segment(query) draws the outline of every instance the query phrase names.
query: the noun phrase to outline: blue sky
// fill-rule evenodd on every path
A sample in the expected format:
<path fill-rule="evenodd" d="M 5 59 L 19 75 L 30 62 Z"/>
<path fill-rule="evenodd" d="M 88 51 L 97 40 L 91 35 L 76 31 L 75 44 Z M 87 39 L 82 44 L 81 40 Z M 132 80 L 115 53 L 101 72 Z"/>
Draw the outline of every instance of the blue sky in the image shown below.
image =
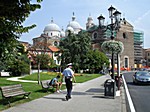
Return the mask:
<path fill-rule="evenodd" d="M 150 5 L 150 0 L 44 0 L 41 4 L 41 9 L 36 10 L 36 11 L 31 13 L 31 14 L 26 20 L 23 24 L 25 25 L 23 26 L 28 26 L 32 24 L 36 24 L 38 26 L 27 33 L 22 34 L 21 38 L 18 40 L 28 42 L 32 44 L 32 39 L 41 35 L 46 25 L 50 23 L 52 17 L 54 21 L 61 29 L 63 26 L 64 30 L 65 30 L 68 24 L 72 19 L 73 12 L 74 12 L 76 17 L 76 21 L 85 29 L 88 16 L 91 15 L 93 18 L 95 24 L 99 24 L 98 23 L 97 17 L 101 14 L 106 18 L 105 22 L 110 23 L 110 19 L 108 17 L 108 9 L 111 5 L 116 8 L 116 9 L 122 13 L 121 18 L 125 17 L 127 21 L 131 23 L 134 27 L 135 30 L 139 30 L 144 32 L 144 48 L 150 48 L 150 8 L 149 3 Z"/>

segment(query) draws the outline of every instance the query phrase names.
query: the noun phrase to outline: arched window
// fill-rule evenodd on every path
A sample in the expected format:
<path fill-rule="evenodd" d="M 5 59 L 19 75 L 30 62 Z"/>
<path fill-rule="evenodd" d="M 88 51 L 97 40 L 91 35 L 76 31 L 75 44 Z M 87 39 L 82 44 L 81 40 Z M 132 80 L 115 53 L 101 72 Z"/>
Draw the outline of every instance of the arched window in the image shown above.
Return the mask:
<path fill-rule="evenodd" d="M 92 39 L 96 39 L 98 37 L 98 33 L 96 32 L 94 32 L 92 37 L 94 38 Z"/>
<path fill-rule="evenodd" d="M 126 55 L 126 57 L 124 57 L 124 67 L 127 68 L 129 67 L 129 59 Z"/>
<path fill-rule="evenodd" d="M 123 34 L 123 38 L 126 39 L 127 37 L 127 33 L 125 31 Z"/>
<path fill-rule="evenodd" d="M 56 40 L 54 43 L 54 46 L 57 46 L 58 44 L 58 42 Z"/>
<path fill-rule="evenodd" d="M 96 39 L 98 35 L 97 33 L 94 33 L 94 39 Z"/>

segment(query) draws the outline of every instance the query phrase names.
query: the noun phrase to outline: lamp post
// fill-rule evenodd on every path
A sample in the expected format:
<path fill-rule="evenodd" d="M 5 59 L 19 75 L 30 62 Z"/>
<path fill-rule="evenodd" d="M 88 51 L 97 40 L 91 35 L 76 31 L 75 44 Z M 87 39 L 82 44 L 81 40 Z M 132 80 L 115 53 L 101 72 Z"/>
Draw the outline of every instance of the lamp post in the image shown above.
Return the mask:
<path fill-rule="evenodd" d="M 114 32 L 119 30 L 120 26 L 121 19 L 120 16 L 121 18 L 121 13 L 115 9 L 115 8 L 111 6 L 112 7 L 108 8 L 109 13 L 109 17 L 111 21 L 111 23 L 106 26 L 104 25 L 105 17 L 104 18 L 101 14 L 98 18 L 99 22 L 99 27 L 104 31 L 109 30 L 111 34 L 110 37 L 110 41 L 106 41 L 104 42 L 103 43 L 101 47 L 103 51 L 111 54 L 111 58 L 112 74 L 112 79 L 115 79 L 114 74 L 114 66 L 115 64 L 114 59 L 114 55 L 117 54 L 117 55 L 122 52 L 124 48 L 123 47 L 123 46 L 122 42 L 119 41 L 115 41 L 114 38 L 115 38 L 114 36 Z"/>

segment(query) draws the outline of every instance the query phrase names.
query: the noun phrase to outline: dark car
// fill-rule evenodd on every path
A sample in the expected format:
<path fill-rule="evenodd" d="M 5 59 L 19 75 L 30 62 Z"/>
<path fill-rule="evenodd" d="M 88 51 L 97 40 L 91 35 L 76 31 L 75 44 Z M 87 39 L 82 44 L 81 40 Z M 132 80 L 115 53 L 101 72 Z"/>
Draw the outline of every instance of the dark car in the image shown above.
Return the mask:
<path fill-rule="evenodd" d="M 133 76 L 133 83 L 138 84 L 150 84 L 150 73 L 147 71 L 139 71 L 135 72 L 135 74 Z"/>

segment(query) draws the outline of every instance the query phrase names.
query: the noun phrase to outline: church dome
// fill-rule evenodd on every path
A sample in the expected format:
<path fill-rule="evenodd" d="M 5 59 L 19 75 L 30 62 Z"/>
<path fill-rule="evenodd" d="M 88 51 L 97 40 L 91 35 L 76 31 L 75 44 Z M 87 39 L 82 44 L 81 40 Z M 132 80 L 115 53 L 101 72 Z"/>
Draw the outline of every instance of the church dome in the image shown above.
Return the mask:
<path fill-rule="evenodd" d="M 67 25 L 67 27 L 71 27 L 75 30 L 79 30 L 82 29 L 82 28 L 78 22 L 76 21 L 75 20 L 76 16 L 75 18 L 74 14 L 73 12 L 72 21 L 68 23 L 70 24 Z"/>
<path fill-rule="evenodd" d="M 79 23 L 75 21 L 71 21 L 69 25 L 67 26 L 70 26 L 74 29 L 81 29 L 81 27 Z"/>
<path fill-rule="evenodd" d="M 51 20 L 51 23 L 46 26 L 45 25 L 44 32 L 47 31 L 60 31 L 60 29 L 58 25 L 53 22 L 53 20 Z"/>
<path fill-rule="evenodd" d="M 63 37 L 65 37 L 65 33 L 63 29 L 62 30 L 60 33 L 60 36 Z"/>

